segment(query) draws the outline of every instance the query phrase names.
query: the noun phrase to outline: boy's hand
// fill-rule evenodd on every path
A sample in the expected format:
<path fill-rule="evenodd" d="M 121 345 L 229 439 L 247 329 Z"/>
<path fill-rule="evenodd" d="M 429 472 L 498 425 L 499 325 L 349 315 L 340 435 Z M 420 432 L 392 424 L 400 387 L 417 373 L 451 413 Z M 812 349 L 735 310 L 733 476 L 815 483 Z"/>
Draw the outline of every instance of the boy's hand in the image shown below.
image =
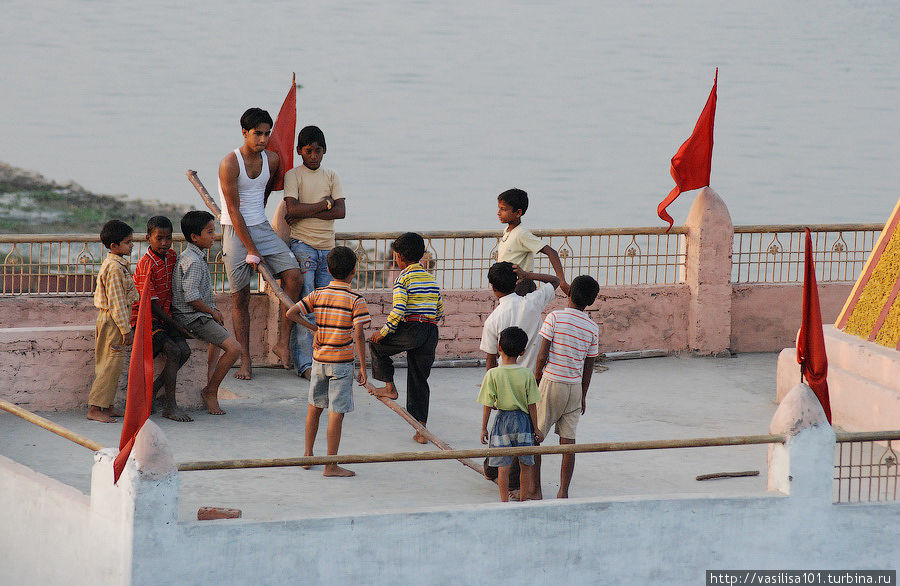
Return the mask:
<path fill-rule="evenodd" d="M 365 366 L 361 365 L 357 374 L 356 380 L 359 384 L 364 386 L 367 382 L 367 372 Z"/>
<path fill-rule="evenodd" d="M 540 430 L 536 429 L 534 432 L 534 440 L 536 445 L 540 445 L 544 440 L 544 436 Z"/>
<path fill-rule="evenodd" d="M 516 275 L 518 281 L 519 280 L 523 280 L 526 276 L 527 273 L 517 264 L 513 264 L 513 270 Z"/>
<path fill-rule="evenodd" d="M 318 328 L 317 324 L 313 324 L 309 325 L 304 324 L 304 328 L 305 327 L 312 333 L 316 333 L 318 329 Z"/>
<path fill-rule="evenodd" d="M 581 414 L 584 415 L 586 411 L 586 399 L 583 397 L 582 401 Z"/>
<path fill-rule="evenodd" d="M 384 337 L 381 333 L 380 330 L 376 330 L 370 337 L 369 339 L 372 343 L 376 343 L 380 342 L 383 338 Z"/>
<path fill-rule="evenodd" d="M 223 315 L 220 310 L 214 308 L 211 315 L 216 322 L 224 326 L 224 320 Z"/>
<path fill-rule="evenodd" d="M 131 330 L 129 333 L 124 335 L 123 338 L 123 345 L 125 346 L 129 346 L 133 344 L 134 338 L 134 330 Z"/>
<path fill-rule="evenodd" d="M 485 445 L 489 444 L 489 437 L 488 432 L 486 428 L 482 428 L 481 435 L 481 443 Z"/>

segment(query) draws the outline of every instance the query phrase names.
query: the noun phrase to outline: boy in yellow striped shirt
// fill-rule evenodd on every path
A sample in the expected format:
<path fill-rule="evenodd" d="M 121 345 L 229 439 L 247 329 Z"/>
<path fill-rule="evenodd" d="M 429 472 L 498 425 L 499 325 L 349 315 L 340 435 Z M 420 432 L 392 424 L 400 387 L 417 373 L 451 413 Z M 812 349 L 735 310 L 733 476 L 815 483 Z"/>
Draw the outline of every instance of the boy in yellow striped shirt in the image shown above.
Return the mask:
<path fill-rule="evenodd" d="M 394 262 L 401 270 L 393 286 L 393 306 L 384 326 L 369 338 L 372 355 L 372 377 L 387 384 L 379 388 L 366 384 L 370 394 L 396 399 L 398 394 L 393 381 L 394 368 L 391 356 L 406 351 L 408 360 L 407 411 L 424 426 L 427 420 L 429 406 L 430 390 L 427 380 L 434 361 L 438 337 L 438 323 L 443 317 L 443 303 L 438 286 L 433 277 L 419 263 L 425 252 L 425 243 L 421 235 L 410 232 L 402 235 L 392 243 Z M 416 431 L 413 439 L 419 443 L 427 443 L 427 439 Z"/>
<path fill-rule="evenodd" d="M 344 414 L 353 411 L 354 345 L 361 364 L 355 379 L 362 385 L 366 384 L 366 361 L 364 327 L 370 320 L 366 302 L 359 294 L 351 290 L 350 286 L 356 273 L 357 256 L 350 248 L 339 246 L 332 249 L 326 257 L 328 269 L 334 279 L 326 286 L 314 290 L 286 312 L 287 317 L 314 332 L 310 387 L 305 432 L 305 456 L 312 456 L 321 414 L 328 407 L 327 448 L 328 456 L 337 454 L 340 442 Z M 325 466 L 324 476 L 348 477 L 356 474 L 352 471 L 331 463 Z M 314 314 L 315 325 L 304 318 L 307 314 Z"/>

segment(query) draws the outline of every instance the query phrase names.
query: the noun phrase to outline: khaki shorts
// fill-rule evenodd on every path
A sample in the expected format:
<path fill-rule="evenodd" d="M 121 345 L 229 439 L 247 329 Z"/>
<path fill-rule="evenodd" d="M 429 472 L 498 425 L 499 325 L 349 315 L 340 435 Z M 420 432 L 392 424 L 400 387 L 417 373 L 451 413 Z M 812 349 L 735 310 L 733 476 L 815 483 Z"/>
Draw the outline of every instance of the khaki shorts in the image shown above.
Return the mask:
<path fill-rule="evenodd" d="M 218 323 L 212 317 L 202 316 L 185 325 L 185 328 L 196 338 L 210 343 L 216 346 L 221 346 L 231 335 L 228 330 Z"/>
<path fill-rule="evenodd" d="M 582 383 L 565 383 L 542 378 L 539 387 L 541 398 L 537 405 L 537 419 L 539 428 L 546 438 L 549 434 L 551 427 L 555 424 L 557 434 L 562 438 L 574 440 L 577 425 L 580 419 L 582 404 Z"/>

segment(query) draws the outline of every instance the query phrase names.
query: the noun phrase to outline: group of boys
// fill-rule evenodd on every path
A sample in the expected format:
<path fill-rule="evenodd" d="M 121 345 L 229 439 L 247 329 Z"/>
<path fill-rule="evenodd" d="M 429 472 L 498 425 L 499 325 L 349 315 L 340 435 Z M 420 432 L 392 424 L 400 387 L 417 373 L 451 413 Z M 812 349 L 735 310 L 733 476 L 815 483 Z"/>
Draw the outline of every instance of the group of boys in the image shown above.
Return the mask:
<path fill-rule="evenodd" d="M 139 290 L 151 295 L 154 355 L 165 354 L 165 366 L 154 384 L 154 393 L 162 392 L 162 415 L 177 421 L 192 421 L 175 401 L 176 372 L 190 358 L 187 337 L 210 342 L 206 385 L 200 394 L 209 414 L 224 414 L 217 401 L 218 388 L 230 368 L 241 358 L 236 378 L 252 377 L 249 350 L 249 285 L 255 267 L 264 260 L 281 281 L 284 291 L 296 303 L 286 311 L 274 351 L 286 369 L 293 363 L 299 375 L 310 379 L 304 453 L 311 457 L 322 411 L 328 408 L 327 454 L 338 453 L 344 414 L 353 410 L 353 379 L 377 397 L 397 398 L 392 355 L 407 353 L 407 411 L 423 425 L 427 425 L 430 393 L 428 378 L 434 361 L 443 304 L 438 284 L 419 262 L 425 254 L 425 241 L 418 233 L 405 233 L 392 243 L 393 262 L 400 270 L 392 288 L 392 307 L 385 324 L 368 338 L 373 378 L 386 384 L 376 388 L 367 377 L 365 326 L 371 320 L 364 298 L 351 289 L 358 259 L 350 248 L 335 245 L 333 221 L 345 217 L 346 209 L 338 175 L 320 164 L 326 148 L 324 134 L 314 125 L 300 131 L 297 150 L 304 164 L 285 173 L 284 219 L 290 226 L 290 239 L 286 243 L 267 221 L 264 208 L 280 163 L 276 154 L 266 151 L 273 120 L 263 109 L 251 108 L 241 118 L 244 145 L 225 156 L 219 168 L 219 189 L 222 199 L 223 257 L 232 293 L 234 336 L 225 329 L 222 313 L 216 308 L 206 252 L 215 241 L 215 219 L 209 212 L 189 211 L 180 222 L 186 245 L 179 258 L 172 248 L 172 223 L 162 215 L 151 218 L 147 226 L 148 252 L 139 260 L 133 280 L 128 269 L 134 230 L 118 219 L 106 223 L 100 237 L 110 252 L 99 271 L 94 299 L 98 309 L 96 377 L 90 393 L 88 419 L 114 421 L 113 399 L 123 363 L 123 346 L 132 343 Z M 487 371 L 477 400 L 484 405 L 481 441 L 495 447 L 539 445 L 554 426 L 562 444 L 573 443 L 599 347 L 599 328 L 583 311 L 595 301 L 600 286 L 589 275 L 566 282 L 558 253 L 520 224 L 529 204 L 526 192 L 513 188 L 498 196 L 498 219 L 507 225 L 498 247 L 498 262 L 491 266 L 487 276 L 499 304 L 485 321 L 480 348 L 486 353 Z M 496 469 L 501 500 L 508 500 L 513 464 L 521 464 L 520 499 L 540 499 L 540 456 L 490 458 L 488 470 Z M 558 497 L 566 498 L 574 467 L 574 454 L 563 455 Z M 570 297 L 567 308 L 541 317 L 558 287 Z M 556 276 L 532 273 L 535 253 L 546 254 Z M 354 472 L 331 464 L 324 469 L 325 476 L 354 476 Z M 429 440 L 417 431 L 413 440 L 424 444 Z M 487 424 L 493 411 L 498 412 L 489 434 Z"/>

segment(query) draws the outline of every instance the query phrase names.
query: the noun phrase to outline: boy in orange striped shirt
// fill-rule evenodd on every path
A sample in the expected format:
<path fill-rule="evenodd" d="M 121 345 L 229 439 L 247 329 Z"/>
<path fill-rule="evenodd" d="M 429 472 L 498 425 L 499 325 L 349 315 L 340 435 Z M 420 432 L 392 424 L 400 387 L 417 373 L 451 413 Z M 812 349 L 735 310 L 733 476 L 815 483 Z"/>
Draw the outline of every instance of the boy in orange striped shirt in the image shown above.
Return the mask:
<path fill-rule="evenodd" d="M 329 411 L 327 433 L 327 455 L 337 455 L 340 441 L 344 414 L 353 411 L 354 347 L 361 363 L 355 379 L 361 384 L 367 383 L 364 327 L 370 320 L 366 301 L 349 287 L 356 273 L 357 257 L 351 249 L 338 245 L 327 254 L 327 266 L 334 279 L 327 286 L 314 290 L 286 312 L 288 318 L 314 331 L 312 368 L 305 433 L 305 456 L 312 456 L 321 414 L 326 407 Z M 350 477 L 356 474 L 352 471 L 333 464 L 324 466 L 324 476 Z M 309 324 L 303 317 L 310 313 L 314 314 L 316 325 Z"/>

